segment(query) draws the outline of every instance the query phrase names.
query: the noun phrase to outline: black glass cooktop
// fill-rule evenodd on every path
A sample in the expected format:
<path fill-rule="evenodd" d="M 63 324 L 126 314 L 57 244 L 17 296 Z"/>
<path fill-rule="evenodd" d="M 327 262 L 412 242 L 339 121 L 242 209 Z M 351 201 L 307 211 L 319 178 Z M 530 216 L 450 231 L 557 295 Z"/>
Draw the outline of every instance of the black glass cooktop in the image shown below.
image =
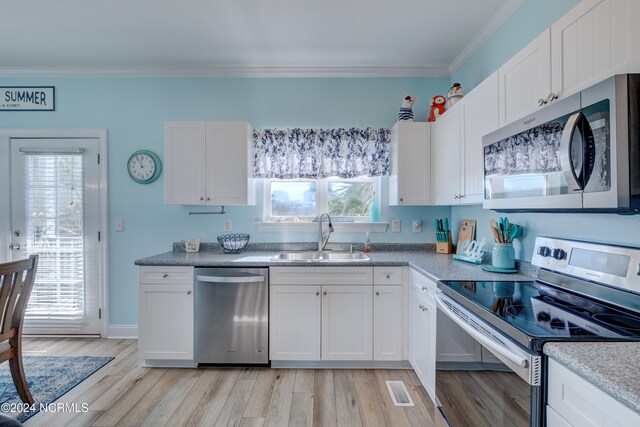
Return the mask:
<path fill-rule="evenodd" d="M 557 288 L 533 281 L 527 282 L 501 281 L 488 282 L 484 281 L 441 281 L 442 285 L 456 293 L 445 292 L 468 308 L 482 308 L 484 318 L 501 329 L 500 325 L 505 323 L 528 336 L 530 341 L 593 339 L 640 340 L 640 313 L 633 313 L 621 310 Z M 455 295 L 462 295 L 463 300 Z"/>

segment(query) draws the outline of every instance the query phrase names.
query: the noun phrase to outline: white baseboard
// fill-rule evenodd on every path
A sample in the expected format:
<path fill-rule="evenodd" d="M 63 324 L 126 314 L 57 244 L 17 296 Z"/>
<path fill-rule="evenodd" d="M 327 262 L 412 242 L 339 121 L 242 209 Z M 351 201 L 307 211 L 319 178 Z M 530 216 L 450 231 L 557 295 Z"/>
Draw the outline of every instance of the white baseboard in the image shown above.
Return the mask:
<path fill-rule="evenodd" d="M 109 325 L 108 330 L 107 338 L 112 339 L 138 339 L 138 325 Z"/>

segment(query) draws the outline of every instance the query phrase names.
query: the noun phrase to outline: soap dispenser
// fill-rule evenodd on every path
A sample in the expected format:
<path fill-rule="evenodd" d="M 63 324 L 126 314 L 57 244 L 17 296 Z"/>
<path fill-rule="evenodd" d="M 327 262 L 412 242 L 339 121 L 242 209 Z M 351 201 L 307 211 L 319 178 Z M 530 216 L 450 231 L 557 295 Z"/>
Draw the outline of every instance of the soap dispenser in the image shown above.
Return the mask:
<path fill-rule="evenodd" d="M 367 253 L 371 252 L 370 243 L 370 239 L 369 232 L 367 232 L 365 236 L 364 247 L 364 252 Z"/>

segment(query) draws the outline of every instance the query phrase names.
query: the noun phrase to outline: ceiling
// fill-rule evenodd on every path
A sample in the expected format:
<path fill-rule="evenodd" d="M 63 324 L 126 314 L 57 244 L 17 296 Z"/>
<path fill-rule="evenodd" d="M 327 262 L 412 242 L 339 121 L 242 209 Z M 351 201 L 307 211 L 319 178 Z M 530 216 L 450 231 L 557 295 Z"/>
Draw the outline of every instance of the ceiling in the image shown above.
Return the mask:
<path fill-rule="evenodd" d="M 56 74 L 211 75 L 265 73 L 322 74 L 341 73 L 395 75 L 447 75 L 452 64 L 460 63 L 483 37 L 487 38 L 496 27 L 496 21 L 508 16 L 523 0 L 164 0 L 3 0 L 0 9 L 0 73 L 4 75 Z"/>

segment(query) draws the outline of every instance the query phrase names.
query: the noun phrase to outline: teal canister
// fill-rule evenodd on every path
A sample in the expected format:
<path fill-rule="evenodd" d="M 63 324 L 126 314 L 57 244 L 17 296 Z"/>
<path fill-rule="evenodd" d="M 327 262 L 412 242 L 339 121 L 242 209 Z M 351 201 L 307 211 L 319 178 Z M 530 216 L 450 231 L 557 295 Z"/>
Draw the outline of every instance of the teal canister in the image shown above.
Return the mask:
<path fill-rule="evenodd" d="M 492 265 L 497 268 L 506 269 L 515 269 L 515 251 L 513 247 L 512 243 L 495 243 L 492 250 Z"/>

